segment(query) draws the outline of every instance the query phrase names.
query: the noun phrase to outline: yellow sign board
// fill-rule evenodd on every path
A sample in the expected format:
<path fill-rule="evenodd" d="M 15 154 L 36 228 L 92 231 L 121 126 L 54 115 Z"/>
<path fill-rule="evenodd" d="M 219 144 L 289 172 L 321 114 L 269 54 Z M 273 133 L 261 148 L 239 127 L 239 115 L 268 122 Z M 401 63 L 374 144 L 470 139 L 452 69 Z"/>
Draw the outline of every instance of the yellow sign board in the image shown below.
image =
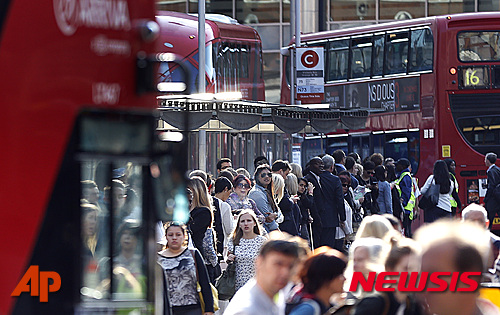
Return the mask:
<path fill-rule="evenodd" d="M 447 158 L 451 157 L 451 146 L 449 145 L 442 145 L 442 156 L 443 158 Z"/>

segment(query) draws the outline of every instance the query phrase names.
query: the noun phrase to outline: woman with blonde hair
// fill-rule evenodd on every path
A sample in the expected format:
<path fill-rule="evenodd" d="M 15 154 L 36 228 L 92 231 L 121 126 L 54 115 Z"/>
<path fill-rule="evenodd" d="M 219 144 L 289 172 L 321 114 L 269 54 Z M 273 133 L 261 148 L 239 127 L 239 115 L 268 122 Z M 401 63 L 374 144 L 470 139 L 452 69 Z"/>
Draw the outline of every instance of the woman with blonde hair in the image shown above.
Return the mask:
<path fill-rule="evenodd" d="M 282 176 L 278 174 L 273 173 L 272 176 L 272 181 L 271 190 L 273 198 L 276 204 L 279 204 L 284 195 L 285 182 Z"/>
<path fill-rule="evenodd" d="M 216 278 L 221 274 L 220 268 L 215 250 L 211 251 L 204 248 L 203 244 L 208 228 L 212 232 L 213 220 L 213 211 L 211 206 L 210 197 L 205 183 L 202 178 L 195 176 L 189 179 L 187 186 L 188 199 L 190 200 L 190 218 L 188 222 L 188 228 L 191 234 L 193 245 L 199 250 L 203 257 L 207 266 L 211 282 L 214 283 Z M 214 237 L 212 244 L 216 243 Z"/>
<path fill-rule="evenodd" d="M 261 229 L 254 212 L 250 210 L 243 210 L 238 217 L 236 227 L 228 243 L 228 261 L 233 261 L 236 265 L 236 276 L 235 287 L 237 291 L 240 288 L 254 276 L 255 272 L 255 260 L 259 252 L 261 247 L 266 240 L 266 238 L 261 235 Z"/>
<path fill-rule="evenodd" d="M 301 178 L 303 177 L 302 168 L 299 164 L 295 163 L 290 163 L 290 165 L 291 169 L 292 169 L 290 173 L 294 174 L 297 178 Z"/>
<path fill-rule="evenodd" d="M 280 224 L 280 231 L 281 229 L 281 225 L 285 219 L 283 214 L 281 210 L 278 206 L 285 194 L 285 182 L 282 176 L 278 174 L 273 173 L 272 176 L 272 181 L 270 186 L 271 190 L 271 194 L 276 205 L 278 211 L 278 215 L 276 219 L 276 223 Z"/>
<path fill-rule="evenodd" d="M 389 237 L 393 236 L 394 229 L 391 224 L 389 220 L 384 217 L 380 215 L 372 215 L 364 218 L 361 223 L 356 234 L 355 239 L 358 239 L 368 237 L 373 237 L 381 239 L 387 241 Z"/>

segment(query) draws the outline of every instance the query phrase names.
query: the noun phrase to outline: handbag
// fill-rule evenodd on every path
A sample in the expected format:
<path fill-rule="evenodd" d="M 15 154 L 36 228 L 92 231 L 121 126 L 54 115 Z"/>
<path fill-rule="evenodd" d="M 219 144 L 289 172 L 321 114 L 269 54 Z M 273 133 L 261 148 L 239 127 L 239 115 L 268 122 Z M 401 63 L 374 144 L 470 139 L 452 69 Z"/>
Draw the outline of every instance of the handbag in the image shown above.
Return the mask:
<path fill-rule="evenodd" d="M 218 292 L 216 288 L 213 284 L 209 283 L 210 285 L 213 298 L 213 306 L 214 312 L 218 310 L 219 310 L 219 305 Z M 202 313 L 205 313 L 205 305 L 199 282 L 197 282 L 197 289 L 199 297 Z"/>
<path fill-rule="evenodd" d="M 194 261 L 196 270 L 197 284 L 197 290 L 201 307 L 202 311 L 202 313 L 205 313 L 205 304 L 202 292 L 200 282 L 199 284 L 198 267 L 196 261 L 195 253 L 192 249 L 191 251 Z M 218 292 L 216 288 L 211 284 L 213 283 L 209 283 L 210 286 L 213 299 L 213 306 L 214 312 L 218 310 L 219 310 L 219 305 Z"/>
<path fill-rule="evenodd" d="M 205 232 L 202 245 L 203 253 L 203 257 L 207 263 L 211 264 L 213 267 L 217 266 L 218 262 L 218 258 L 216 250 L 215 251 L 214 234 L 212 228 L 208 228 Z"/>
<path fill-rule="evenodd" d="M 236 291 L 235 286 L 236 271 L 236 267 L 235 263 L 230 262 L 227 266 L 220 277 L 216 281 L 215 286 L 218 292 L 220 300 L 230 300 L 234 295 Z"/>
<path fill-rule="evenodd" d="M 425 210 L 426 209 L 430 209 L 434 207 L 438 204 L 440 192 L 440 185 L 438 184 L 431 184 L 429 188 L 427 190 L 422 196 L 419 202 L 419 207 Z"/>

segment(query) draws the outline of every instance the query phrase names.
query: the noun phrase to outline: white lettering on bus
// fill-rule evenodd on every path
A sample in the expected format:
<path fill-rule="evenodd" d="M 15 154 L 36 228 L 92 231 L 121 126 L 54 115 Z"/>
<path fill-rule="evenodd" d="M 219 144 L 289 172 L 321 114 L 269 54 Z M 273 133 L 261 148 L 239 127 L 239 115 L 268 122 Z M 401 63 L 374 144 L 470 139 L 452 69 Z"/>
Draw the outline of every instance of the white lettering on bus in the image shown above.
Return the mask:
<path fill-rule="evenodd" d="M 121 87 L 120 89 L 120 84 L 116 83 L 110 83 L 98 82 L 93 84 L 92 89 L 92 98 L 95 104 L 108 104 L 110 105 L 117 104 L 119 100 L 120 93 Z"/>
<path fill-rule="evenodd" d="M 381 83 L 370 85 L 370 98 L 371 102 L 377 102 L 381 101 L 394 100 L 395 96 L 395 87 L 394 82 L 389 82 L 391 83 Z"/>
<path fill-rule="evenodd" d="M 91 40 L 91 50 L 95 52 L 99 56 L 104 56 L 108 54 L 113 54 L 118 55 L 129 56 L 131 51 L 130 43 L 126 40 L 110 39 L 103 35 L 98 35 Z"/>
<path fill-rule="evenodd" d="M 62 33 L 68 36 L 73 35 L 80 26 L 84 26 L 88 28 L 92 28 L 130 31 L 131 25 L 128 4 L 126 0 L 53 0 L 54 11 L 57 24 Z"/>

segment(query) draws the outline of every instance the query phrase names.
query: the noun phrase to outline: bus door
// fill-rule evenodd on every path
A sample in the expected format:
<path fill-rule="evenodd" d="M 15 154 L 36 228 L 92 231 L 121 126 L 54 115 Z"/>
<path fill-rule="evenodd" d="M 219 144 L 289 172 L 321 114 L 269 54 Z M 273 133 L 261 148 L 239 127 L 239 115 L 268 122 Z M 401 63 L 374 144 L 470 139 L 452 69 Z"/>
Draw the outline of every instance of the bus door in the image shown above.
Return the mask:
<path fill-rule="evenodd" d="M 172 220 L 176 209 L 175 219 L 186 222 L 188 218 L 187 200 L 184 193 L 182 166 L 172 158 L 180 153 L 173 143 L 161 142 L 155 132 L 155 119 L 152 115 L 89 112 L 82 114 L 79 123 L 77 158 L 80 170 L 80 259 L 78 288 L 80 299 L 76 311 L 85 314 L 97 314 L 118 311 L 150 313 L 154 304 L 154 287 L 155 254 L 159 249 L 154 238 L 163 221 Z"/>

